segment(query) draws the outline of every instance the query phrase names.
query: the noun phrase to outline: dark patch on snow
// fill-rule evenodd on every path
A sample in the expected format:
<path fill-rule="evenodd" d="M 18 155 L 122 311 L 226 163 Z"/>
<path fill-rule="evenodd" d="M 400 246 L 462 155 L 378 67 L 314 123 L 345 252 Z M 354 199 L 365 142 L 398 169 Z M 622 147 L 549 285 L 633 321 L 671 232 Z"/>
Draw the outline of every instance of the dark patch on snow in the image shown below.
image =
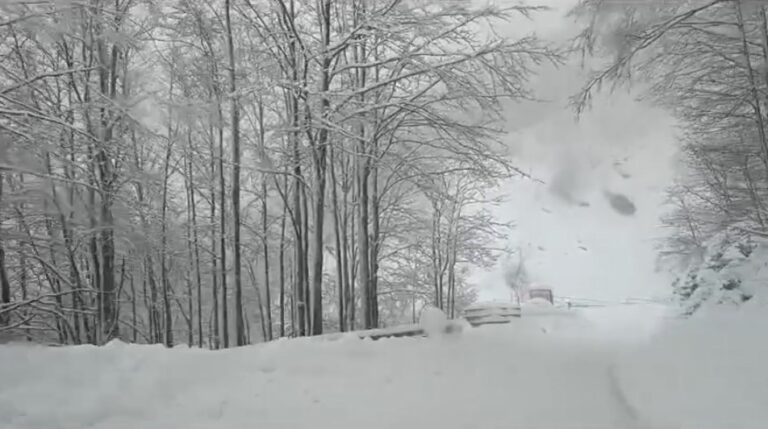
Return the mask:
<path fill-rule="evenodd" d="M 729 264 L 729 260 L 723 258 L 724 254 L 722 252 L 718 252 L 711 258 L 711 262 L 708 264 L 707 268 L 711 269 L 716 272 L 719 272 L 725 267 Z"/>
<path fill-rule="evenodd" d="M 743 256 L 748 258 L 751 255 L 755 248 L 754 244 L 750 242 L 743 242 L 737 244 L 737 247 L 739 251 Z"/>
<path fill-rule="evenodd" d="M 622 194 L 617 193 L 613 193 L 609 191 L 605 191 L 604 193 L 610 204 L 613 209 L 620 214 L 627 216 L 634 215 L 637 209 L 634 203 L 626 196 Z"/>
<path fill-rule="evenodd" d="M 728 280 L 721 287 L 725 290 L 733 290 L 738 288 L 741 284 L 741 280 L 733 278 Z"/>
<path fill-rule="evenodd" d="M 683 284 L 676 288 L 676 290 L 683 300 L 689 299 L 693 294 L 700 286 L 697 276 L 693 273 L 689 273 L 688 277 L 683 283 Z"/>

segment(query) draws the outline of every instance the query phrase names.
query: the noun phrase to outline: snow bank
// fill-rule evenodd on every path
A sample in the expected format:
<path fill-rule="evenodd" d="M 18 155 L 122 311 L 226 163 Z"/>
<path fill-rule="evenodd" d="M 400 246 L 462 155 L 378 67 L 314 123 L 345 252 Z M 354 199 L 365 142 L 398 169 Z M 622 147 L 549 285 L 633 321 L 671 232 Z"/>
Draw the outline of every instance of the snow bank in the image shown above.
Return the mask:
<path fill-rule="evenodd" d="M 291 340 L 219 352 L 115 344 L 105 348 L 85 347 L 50 348 L 15 346 L 0 347 L 0 427 L 13 429 L 46 428 L 163 429 L 264 427 L 272 429 L 333 428 L 343 429 L 409 427 L 546 429 L 571 427 L 574 421 L 593 428 L 616 427 L 617 415 L 605 405 L 612 400 L 610 394 L 599 390 L 605 364 L 599 354 L 576 342 L 565 348 L 550 336 L 532 332 L 519 335 L 513 330 L 478 329 L 465 332 L 451 341 L 433 341 L 428 338 L 383 339 L 376 341 L 342 338 L 336 341 Z M 584 391 L 598 390 L 586 396 Z"/>
<path fill-rule="evenodd" d="M 768 345 L 763 339 L 767 328 L 765 308 L 754 305 L 752 310 L 708 318 L 675 322 L 664 334 L 632 346 L 598 339 L 593 324 L 577 316 L 545 333 L 540 329 L 547 317 L 519 318 L 519 322 L 467 330 L 449 341 L 415 338 L 360 340 L 351 335 L 339 336 L 335 342 L 312 339 L 282 340 L 263 345 L 213 352 L 204 350 L 131 345 L 115 342 L 105 347 L 46 347 L 22 345 L 0 346 L 0 428 L 191 429 L 289 428 L 388 429 L 393 427 L 515 429 L 608 428 L 673 428 L 677 429 L 764 428 L 768 417 Z"/>

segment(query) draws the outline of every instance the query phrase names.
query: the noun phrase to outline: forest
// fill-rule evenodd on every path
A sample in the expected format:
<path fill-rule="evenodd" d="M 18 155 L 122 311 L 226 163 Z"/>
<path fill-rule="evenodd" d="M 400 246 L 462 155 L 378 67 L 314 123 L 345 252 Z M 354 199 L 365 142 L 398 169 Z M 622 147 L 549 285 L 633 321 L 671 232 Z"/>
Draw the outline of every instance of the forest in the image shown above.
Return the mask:
<path fill-rule="evenodd" d="M 510 251 L 504 243 L 512 225 L 496 221 L 490 209 L 501 201 L 492 191 L 505 179 L 522 176 L 502 139 L 506 132 L 503 113 L 507 103 L 536 100 L 530 82 L 541 65 L 558 65 L 573 57 L 592 58 L 590 79 L 571 98 L 577 116 L 589 108 L 595 92 L 630 85 L 641 90 L 642 100 L 670 111 L 678 123 L 682 171 L 670 190 L 669 235 L 659 252 L 675 268 L 699 263 L 712 240 L 729 242 L 768 236 L 768 20 L 763 2 L 747 0 L 648 1 L 580 0 L 569 14 L 582 28 L 568 47 L 557 46 L 533 36 L 501 36 L 497 26 L 534 15 L 545 8 L 504 2 L 480 6 L 470 1 L 384 0 L 92 0 L 20 1 L 0 4 L 0 336 L 54 344 L 103 344 L 117 338 L 129 342 L 223 348 L 276 339 L 413 323 L 423 306 L 434 305 L 453 317 L 476 296 L 469 279 L 472 269 L 492 267 Z"/>
<path fill-rule="evenodd" d="M 453 315 L 474 297 L 467 278 L 472 267 L 488 267 L 508 251 L 501 244 L 510 226 L 496 221 L 488 209 L 499 200 L 488 192 L 500 181 L 518 173 L 499 140 L 504 131 L 499 120 L 505 102 L 533 98 L 526 84 L 537 64 L 560 61 L 560 55 L 532 35 L 511 40 L 488 30 L 498 23 L 535 12 L 537 7 L 471 7 L 469 2 L 285 0 L 73 0 L 2 3 L 0 14 L 0 335 L 56 344 L 103 344 L 115 338 L 131 342 L 225 348 L 287 336 L 301 336 L 410 323 L 427 303 Z"/>

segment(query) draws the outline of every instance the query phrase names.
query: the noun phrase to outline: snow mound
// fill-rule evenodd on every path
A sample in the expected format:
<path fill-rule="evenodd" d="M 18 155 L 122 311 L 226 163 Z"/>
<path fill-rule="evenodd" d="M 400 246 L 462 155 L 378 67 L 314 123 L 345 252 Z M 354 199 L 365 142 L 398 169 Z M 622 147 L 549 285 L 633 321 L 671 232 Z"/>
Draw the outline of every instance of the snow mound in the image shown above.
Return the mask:
<path fill-rule="evenodd" d="M 420 326 L 428 337 L 439 336 L 447 332 L 450 328 L 450 321 L 445 313 L 441 310 L 432 306 L 428 306 L 423 309 L 420 318 Z"/>

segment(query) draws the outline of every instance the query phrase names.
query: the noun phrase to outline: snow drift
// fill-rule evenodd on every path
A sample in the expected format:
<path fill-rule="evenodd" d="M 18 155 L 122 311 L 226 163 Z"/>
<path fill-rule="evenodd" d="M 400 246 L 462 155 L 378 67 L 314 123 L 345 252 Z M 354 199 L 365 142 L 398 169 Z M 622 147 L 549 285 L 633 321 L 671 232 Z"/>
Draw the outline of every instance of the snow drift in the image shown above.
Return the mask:
<path fill-rule="evenodd" d="M 587 323 L 550 323 L 546 334 L 540 328 L 546 317 L 522 318 L 516 323 L 465 330 L 458 335 L 418 338 L 363 340 L 346 335 L 333 342 L 313 339 L 282 340 L 263 345 L 216 352 L 194 349 L 128 345 L 116 342 L 104 347 L 50 347 L 18 345 L 0 347 L 0 428 L 101 428 L 108 429 L 239 428 L 413 428 L 553 429 L 566 428 L 763 428 L 768 416 L 768 376 L 763 369 L 768 357 L 768 345 L 758 339 L 767 328 L 763 308 L 745 317 L 741 313 L 720 319 L 675 322 L 665 334 L 631 346 L 598 340 Z"/>

